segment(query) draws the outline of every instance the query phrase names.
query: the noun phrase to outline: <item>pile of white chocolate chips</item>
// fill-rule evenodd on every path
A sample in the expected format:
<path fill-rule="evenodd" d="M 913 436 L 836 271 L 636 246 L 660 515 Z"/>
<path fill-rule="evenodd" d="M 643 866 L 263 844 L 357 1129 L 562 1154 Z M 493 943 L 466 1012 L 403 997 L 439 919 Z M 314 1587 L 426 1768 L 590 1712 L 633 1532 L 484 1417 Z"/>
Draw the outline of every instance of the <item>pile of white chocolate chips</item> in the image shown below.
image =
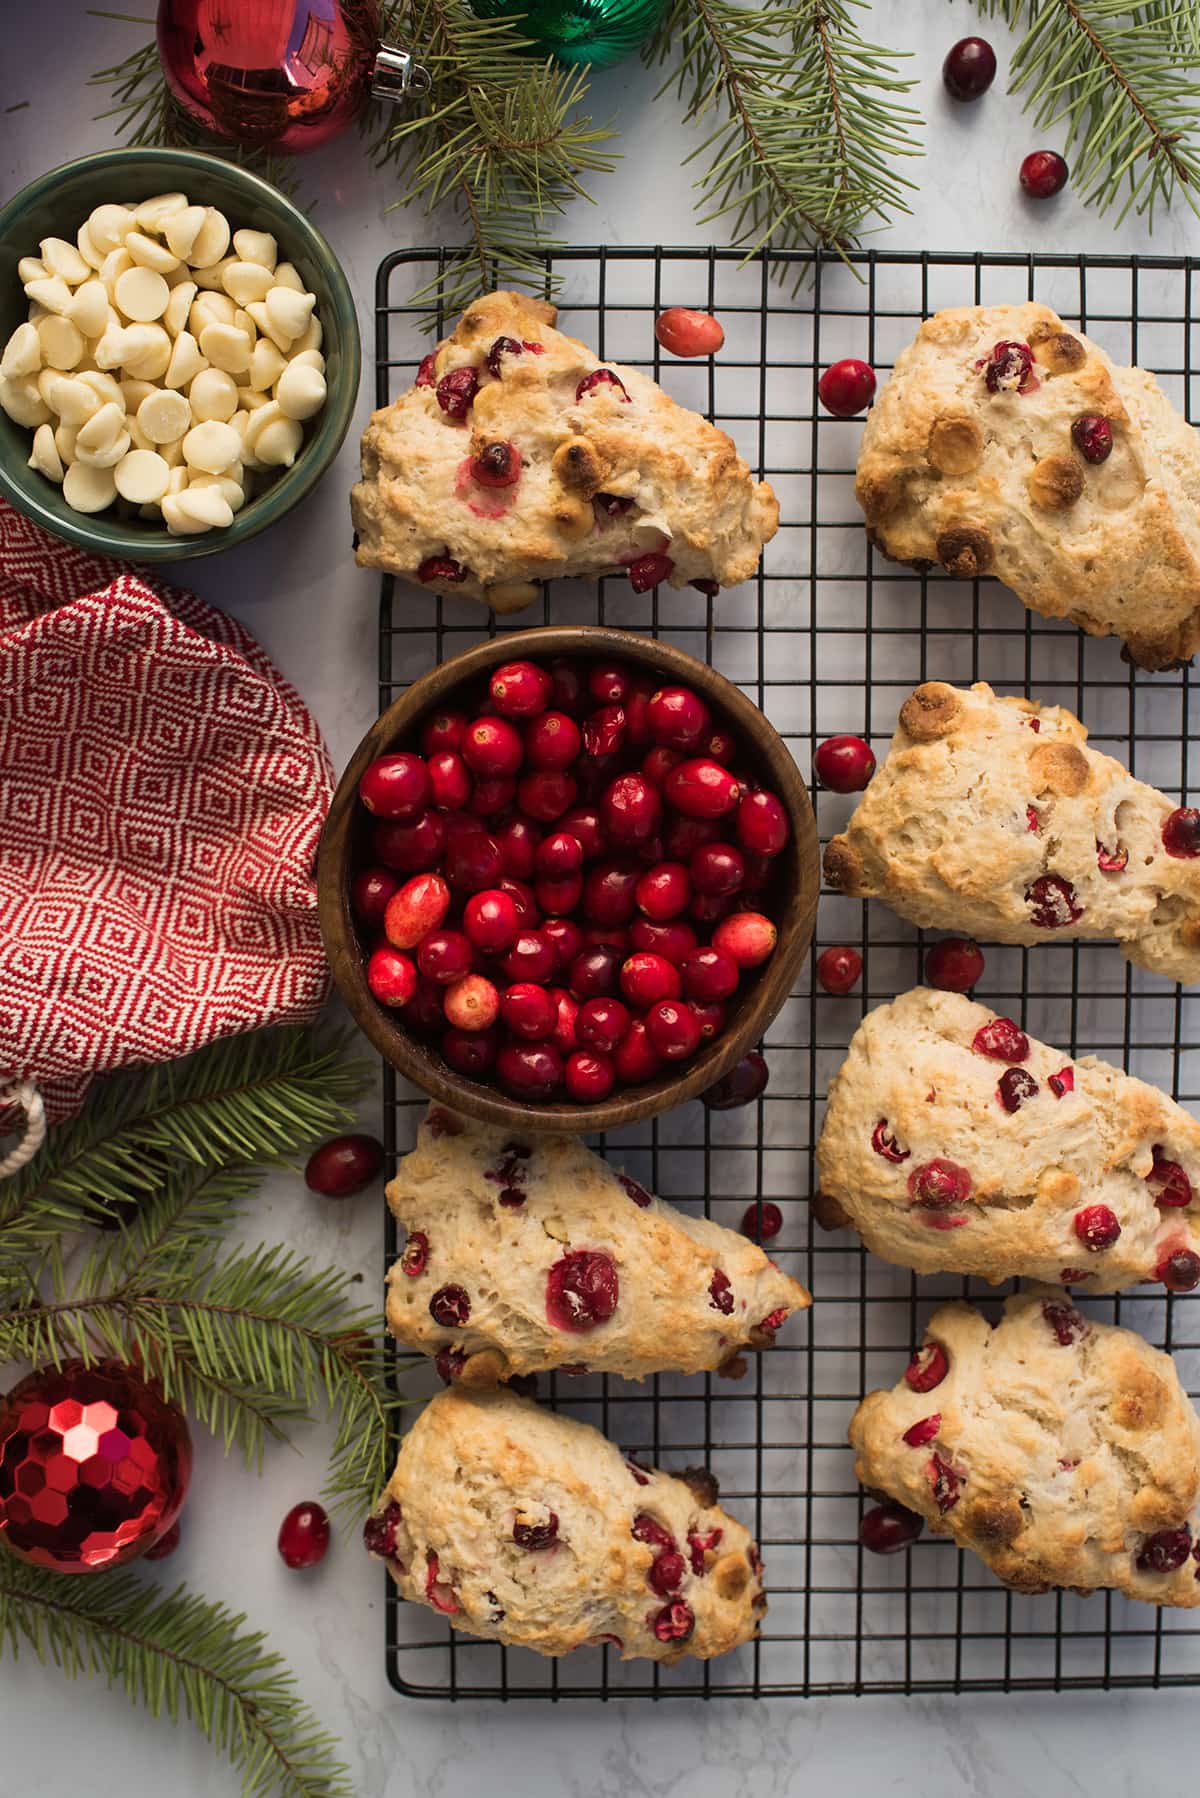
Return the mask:
<path fill-rule="evenodd" d="M 15 422 L 34 431 L 30 466 L 61 487 L 67 504 L 82 513 L 98 513 L 118 500 L 179 536 L 225 527 L 250 495 L 293 463 L 302 445 L 304 422 L 319 412 L 326 399 L 321 327 L 314 299 L 269 232 L 232 228 L 220 211 L 168 192 L 135 205 L 101 204 L 78 229 L 75 243 L 49 236 L 17 266 L 30 307 L 0 356 L 0 405 Z"/>

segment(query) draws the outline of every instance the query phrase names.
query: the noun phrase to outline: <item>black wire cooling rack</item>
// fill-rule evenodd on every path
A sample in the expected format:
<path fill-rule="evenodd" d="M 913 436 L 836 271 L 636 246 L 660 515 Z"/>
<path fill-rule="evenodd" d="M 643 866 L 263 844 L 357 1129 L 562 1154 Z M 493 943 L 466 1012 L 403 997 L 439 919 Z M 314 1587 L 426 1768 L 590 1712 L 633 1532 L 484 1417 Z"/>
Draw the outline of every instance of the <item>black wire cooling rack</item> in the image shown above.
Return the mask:
<path fill-rule="evenodd" d="M 766 1040 L 772 1080 L 764 1098 L 740 1112 L 707 1114 L 697 1102 L 600 1145 L 661 1194 L 736 1228 L 749 1199 L 775 1199 L 786 1220 L 772 1251 L 816 1296 L 740 1383 L 660 1376 L 640 1386 L 602 1377 L 542 1382 L 542 1397 L 597 1425 L 624 1448 L 671 1468 L 704 1460 L 719 1477 L 723 1501 L 762 1543 L 771 1606 L 759 1641 L 715 1661 L 664 1668 L 588 1648 L 558 1663 L 454 1634 L 428 1611 L 387 1596 L 387 1668 L 394 1688 L 425 1698 L 654 1698 L 1053 1689 L 1200 1684 L 1200 1613 L 1158 1611 L 1111 1594 L 1024 1596 L 1004 1591 L 977 1559 L 927 1535 L 905 1555 L 877 1559 L 856 1541 L 862 1505 L 845 1431 L 861 1394 L 895 1381 L 932 1308 L 946 1297 L 971 1296 L 995 1314 L 997 1293 L 976 1280 L 915 1278 L 868 1255 L 847 1232 L 822 1234 L 807 1204 L 826 1087 L 863 1012 L 921 979 L 922 937 L 881 906 L 825 894 L 815 944 L 856 943 L 865 958 L 860 990 L 834 998 L 816 988 L 809 965 Z M 883 377 L 924 316 L 944 306 L 1040 298 L 1092 335 L 1117 359 L 1153 368 L 1174 403 L 1196 417 L 1192 261 L 1154 258 L 870 253 L 838 260 L 784 255 L 772 263 L 717 249 L 564 249 L 546 258 L 566 327 L 608 357 L 644 367 L 678 399 L 714 419 L 777 490 L 784 520 L 756 579 L 709 602 L 693 591 L 634 595 L 624 579 L 555 583 L 537 610 L 486 622 L 479 607 L 383 582 L 379 642 L 381 707 L 417 675 L 486 633 L 541 622 L 600 622 L 667 638 L 705 659 L 743 687 L 785 736 L 806 773 L 815 742 L 839 731 L 867 735 L 882 752 L 905 694 L 921 679 L 975 680 L 1071 707 L 1101 745 L 1156 785 L 1189 798 L 1190 674 L 1134 675 L 1114 642 L 1031 616 L 996 582 L 965 583 L 894 568 L 869 550 L 851 485 L 862 422 L 832 419 L 815 402 L 819 370 L 842 355 L 864 356 Z M 1200 1096 L 1193 1006 L 1176 988 L 1126 965 L 1113 945 L 989 949 L 979 997 L 1071 1053 L 1098 1052 L 1188 1101 Z M 382 406 L 408 384 L 429 343 L 410 298 L 444 267 L 445 251 L 393 253 L 378 270 L 376 396 Z M 1200 1307 L 1156 1292 L 1085 1302 L 1094 1315 L 1126 1323 L 1175 1353 L 1191 1392 L 1200 1385 Z M 719 359 L 691 364 L 660 357 L 651 328 L 655 313 L 673 303 L 716 312 L 728 335 Z M 409 1149 L 425 1099 L 385 1070 L 384 1132 L 390 1158 Z M 843 826 L 853 800 L 813 790 L 823 840 Z"/>

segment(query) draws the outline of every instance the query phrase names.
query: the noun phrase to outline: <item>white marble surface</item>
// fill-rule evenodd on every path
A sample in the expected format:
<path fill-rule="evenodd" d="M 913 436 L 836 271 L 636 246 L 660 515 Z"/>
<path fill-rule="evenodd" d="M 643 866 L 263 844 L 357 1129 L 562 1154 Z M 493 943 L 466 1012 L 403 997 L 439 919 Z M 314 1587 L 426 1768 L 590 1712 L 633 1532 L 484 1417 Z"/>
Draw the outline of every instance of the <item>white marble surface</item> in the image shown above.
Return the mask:
<path fill-rule="evenodd" d="M 342 1736 L 360 1798 L 499 1792 L 613 1798 L 649 1792 L 664 1798 L 776 1798 L 789 1792 L 920 1793 L 925 1798 L 1153 1793 L 1160 1798 L 1192 1790 L 1180 1715 L 1195 1713 L 1193 1693 L 927 1699 L 511 1708 L 410 1703 L 389 1692 L 383 1670 L 380 1576 L 351 1543 L 341 1543 L 314 1575 L 288 1575 L 274 1553 L 274 1531 L 288 1505 L 319 1490 L 328 1437 L 317 1427 L 291 1453 L 274 1452 L 260 1482 L 202 1442 L 182 1548 L 161 1574 L 185 1579 L 245 1610 L 285 1650 L 321 1719 Z M 1116 232 L 1066 194 L 1039 210 L 1019 196 L 1016 166 L 1037 140 L 1000 84 L 980 107 L 956 110 L 942 95 L 937 70 L 951 40 L 974 26 L 973 10 L 928 0 L 879 0 L 877 34 L 912 51 L 929 132 L 910 217 L 878 237 L 881 247 L 1196 251 L 1200 229 L 1183 205 L 1148 238 L 1137 221 Z M 241 551 L 188 565 L 187 580 L 251 627 L 316 710 L 339 767 L 376 711 L 375 580 L 351 564 L 345 494 L 355 466 L 355 427 L 338 463 L 305 513 Z M 234 1776 L 187 1728 L 152 1723 L 96 1684 L 67 1686 L 51 1672 L 0 1662 L 0 1798 L 125 1798 L 134 1790 L 222 1798 L 237 1790 Z M 6 195 L 52 164 L 110 141 L 83 80 L 139 39 L 138 28 L 91 17 L 73 0 L 7 1 L 6 106 L 28 99 L 29 108 L 0 115 L 0 187 Z M 654 84 L 635 62 L 595 81 L 595 113 L 618 118 L 626 160 L 569 219 L 572 242 L 705 242 L 692 218 L 682 157 L 692 143 L 670 98 L 651 105 Z M 365 354 L 369 359 L 373 269 L 390 246 L 437 242 L 438 222 L 384 209 L 391 195 L 347 140 L 305 170 L 318 213 L 359 297 Z M 250 1228 L 364 1271 L 369 1292 L 378 1280 L 380 1215 L 372 1200 L 331 1210 L 291 1180 L 274 1180 L 259 1202 Z M 991 31 L 1005 66 L 1005 32 Z"/>

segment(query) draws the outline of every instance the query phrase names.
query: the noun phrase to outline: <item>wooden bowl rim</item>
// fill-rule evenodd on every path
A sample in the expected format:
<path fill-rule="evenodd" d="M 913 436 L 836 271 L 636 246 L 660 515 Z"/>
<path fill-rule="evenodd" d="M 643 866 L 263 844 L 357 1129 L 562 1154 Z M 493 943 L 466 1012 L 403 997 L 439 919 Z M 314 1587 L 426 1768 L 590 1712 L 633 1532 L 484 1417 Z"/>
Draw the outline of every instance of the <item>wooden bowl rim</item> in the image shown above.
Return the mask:
<path fill-rule="evenodd" d="M 491 1124 L 536 1133 L 580 1133 L 610 1130 L 650 1118 L 696 1097 L 723 1077 L 761 1037 L 787 1000 L 812 941 L 820 883 L 817 829 L 808 791 L 786 743 L 759 708 L 726 676 L 675 645 L 605 625 L 546 625 L 492 636 L 454 655 L 412 683 L 367 730 L 340 778 L 321 836 L 317 868 L 319 921 L 335 982 L 354 1019 L 386 1061 L 438 1102 Z M 779 932 L 777 950 L 746 997 L 736 1025 L 699 1052 L 679 1075 L 667 1070 L 653 1081 L 587 1107 L 562 1100 L 528 1105 L 459 1075 L 404 1030 L 373 997 L 367 985 L 350 902 L 350 849 L 359 781 L 367 765 L 412 730 L 418 719 L 454 690 L 505 661 L 568 655 L 594 657 L 607 654 L 651 668 L 665 680 L 696 687 L 751 743 L 788 812 L 793 832 L 786 850 L 797 876 L 775 921 Z"/>

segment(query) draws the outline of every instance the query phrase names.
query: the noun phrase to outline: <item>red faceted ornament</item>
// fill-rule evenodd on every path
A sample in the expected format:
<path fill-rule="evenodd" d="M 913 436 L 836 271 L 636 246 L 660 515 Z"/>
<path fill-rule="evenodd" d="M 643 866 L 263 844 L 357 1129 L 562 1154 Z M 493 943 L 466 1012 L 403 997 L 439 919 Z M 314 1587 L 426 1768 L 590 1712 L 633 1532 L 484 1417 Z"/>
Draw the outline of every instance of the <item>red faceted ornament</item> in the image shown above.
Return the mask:
<path fill-rule="evenodd" d="M 208 131 L 224 140 L 288 153 L 318 147 L 346 127 L 359 112 L 369 92 L 391 100 L 429 89 L 429 75 L 408 53 L 380 43 L 380 19 L 376 0 L 160 0 L 157 22 L 158 48 L 168 86 L 183 110 Z"/>
<path fill-rule="evenodd" d="M 91 1573 L 132 1560 L 168 1534 L 184 1502 L 192 1465 L 191 1441 L 184 1415 L 134 1370 L 112 1359 L 85 1366 L 81 1360 L 34 1372 L 18 1383 L 0 1403 L 0 1537 L 20 1559 L 63 1573 Z"/>

